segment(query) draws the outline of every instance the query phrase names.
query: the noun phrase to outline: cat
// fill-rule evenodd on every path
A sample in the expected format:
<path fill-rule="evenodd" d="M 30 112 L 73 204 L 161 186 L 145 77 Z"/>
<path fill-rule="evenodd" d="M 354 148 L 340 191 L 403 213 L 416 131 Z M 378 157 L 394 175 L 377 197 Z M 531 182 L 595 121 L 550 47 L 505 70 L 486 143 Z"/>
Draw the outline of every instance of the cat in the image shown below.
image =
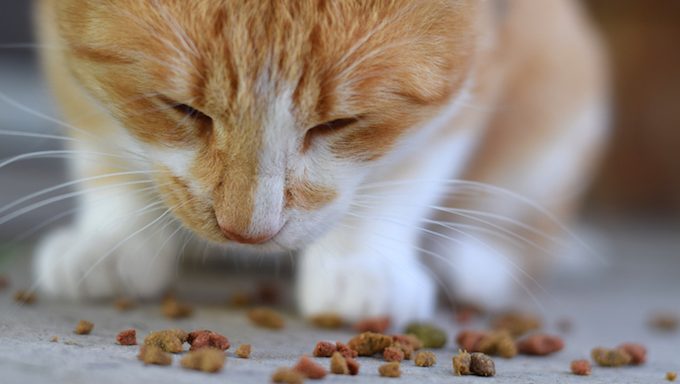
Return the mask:
<path fill-rule="evenodd" d="M 574 211 L 607 139 L 607 79 L 602 49 L 578 2 L 567 0 L 442 0 L 328 1 L 40 0 L 37 17 L 45 71 L 67 123 L 76 156 L 69 162 L 73 176 L 82 179 L 79 213 L 75 223 L 46 235 L 35 252 L 35 273 L 41 289 L 50 295 L 71 298 L 102 298 L 120 295 L 155 298 L 171 284 L 179 243 L 165 220 L 174 220 L 203 240 L 224 246 L 225 252 L 272 253 L 298 251 L 296 294 L 302 316 L 334 311 L 349 320 L 387 314 L 397 324 L 433 316 L 438 283 L 458 300 L 498 309 L 513 299 L 519 280 L 540 270 L 546 257 L 530 256 L 512 246 L 512 239 L 548 249 Z"/>

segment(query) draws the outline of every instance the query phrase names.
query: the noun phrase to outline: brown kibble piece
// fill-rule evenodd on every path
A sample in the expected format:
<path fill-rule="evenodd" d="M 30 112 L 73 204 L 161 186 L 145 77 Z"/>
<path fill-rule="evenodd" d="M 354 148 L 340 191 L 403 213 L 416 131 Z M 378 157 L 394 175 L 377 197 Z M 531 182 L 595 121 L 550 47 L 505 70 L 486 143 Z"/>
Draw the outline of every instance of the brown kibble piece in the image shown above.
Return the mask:
<path fill-rule="evenodd" d="M 420 352 L 416 353 L 414 360 L 416 366 L 423 367 L 430 367 L 436 364 L 436 357 L 434 353 L 432 352 L 426 351 L 422 351 L 424 352 Z"/>
<path fill-rule="evenodd" d="M 671 313 L 658 313 L 653 315 L 649 322 L 650 327 L 660 331 L 671 332 L 677 330 L 680 323 L 680 318 L 677 314 Z"/>
<path fill-rule="evenodd" d="M 304 375 L 297 371 L 293 369 L 289 368 L 278 368 L 274 373 L 271 378 L 274 383 L 295 384 L 302 384 L 304 381 Z"/>
<path fill-rule="evenodd" d="M 560 337 L 543 334 L 534 334 L 518 342 L 518 348 L 520 353 L 526 355 L 545 356 L 559 351 L 564 348 L 564 342 Z"/>
<path fill-rule="evenodd" d="M 631 358 L 630 365 L 640 365 L 646 363 L 646 358 L 647 350 L 643 345 L 635 343 L 625 343 L 617 347 L 624 350 Z"/>
<path fill-rule="evenodd" d="M 358 332 L 362 333 L 365 332 L 384 333 L 390 326 L 391 321 L 389 317 L 385 316 L 377 317 L 367 318 L 356 323 L 353 328 Z"/>
<path fill-rule="evenodd" d="M 292 368 L 294 369 L 302 374 L 306 377 L 310 379 L 321 379 L 325 377 L 327 373 L 326 369 L 322 366 L 314 361 L 304 354 L 298 361 L 296 365 Z"/>
<path fill-rule="evenodd" d="M 401 376 L 400 363 L 398 362 L 390 362 L 379 366 L 378 372 L 379 371 L 380 376 L 385 377 L 389 377 L 396 378 Z"/>
<path fill-rule="evenodd" d="M 398 347 L 392 346 L 387 348 L 383 351 L 383 357 L 385 361 L 390 362 L 395 362 L 393 361 L 399 362 L 403 361 L 405 359 L 405 355 L 402 349 Z"/>
<path fill-rule="evenodd" d="M 226 358 L 225 353 L 221 350 L 216 348 L 208 347 L 193 351 L 191 351 L 182 358 L 180 362 L 182 367 L 189 369 L 197 370 L 205 372 L 214 373 L 219 371 L 223 368 Z"/>
<path fill-rule="evenodd" d="M 471 356 L 468 352 L 464 351 L 459 351 L 458 355 L 454 356 L 452 360 L 453 368 L 453 373 L 458 376 L 469 375 L 471 374 L 470 368 L 471 360 Z"/>
<path fill-rule="evenodd" d="M 457 335 L 456 340 L 460 348 L 469 352 L 480 352 L 485 354 L 507 358 L 511 358 L 517 355 L 517 347 L 509 332 L 505 330 L 486 332 L 470 331 L 462 331 Z"/>
<path fill-rule="evenodd" d="M 487 332 L 466 330 L 463 330 L 458 333 L 456 337 L 456 342 L 459 347 L 464 351 L 472 352 L 476 352 L 477 345 L 487 334 Z"/>
<path fill-rule="evenodd" d="M 371 356 L 377 353 L 381 353 L 392 344 L 392 337 L 386 335 L 370 332 L 365 332 L 351 339 L 348 343 L 349 348 L 355 350 L 359 356 Z"/>
<path fill-rule="evenodd" d="M 230 346 L 229 340 L 224 336 L 218 333 L 208 330 L 195 330 L 197 331 L 190 332 L 187 337 L 187 341 L 191 346 L 190 351 L 194 351 L 203 348 L 207 348 L 207 347 L 219 349 L 223 351 L 228 349 Z"/>
<path fill-rule="evenodd" d="M 415 335 L 409 334 L 402 334 L 398 335 L 394 335 L 392 336 L 394 344 L 398 343 L 412 347 L 413 350 L 418 350 L 423 348 L 423 344 Z"/>
<path fill-rule="evenodd" d="M 136 303 L 132 300 L 127 298 L 122 297 L 118 297 L 113 303 L 115 308 L 120 312 L 125 312 L 135 308 L 136 307 Z"/>
<path fill-rule="evenodd" d="M 666 373 L 666 380 L 669 381 L 673 382 L 676 381 L 677 377 L 677 373 L 673 371 L 670 371 Z"/>
<path fill-rule="evenodd" d="M 94 327 L 94 323 L 84 320 L 80 320 L 77 324 L 74 331 L 76 334 L 83 335 L 89 335 Z"/>
<path fill-rule="evenodd" d="M 628 365 L 632 360 L 631 356 L 624 350 L 620 348 L 610 349 L 600 347 L 594 348 L 591 352 L 591 356 L 594 361 L 599 365 L 605 367 L 616 367 Z"/>
<path fill-rule="evenodd" d="M 338 352 L 334 352 L 331 357 L 330 364 L 330 372 L 334 374 L 345 375 L 349 374 L 349 368 L 346 360 L 344 356 Z"/>
<path fill-rule="evenodd" d="M 470 372 L 475 375 L 480 376 L 490 377 L 495 375 L 495 365 L 492 359 L 488 356 L 482 353 L 472 353 L 470 356 Z"/>
<path fill-rule="evenodd" d="M 235 351 L 234 353 L 237 357 L 247 359 L 249 358 L 251 353 L 251 349 L 252 349 L 250 344 L 241 344 Z"/>
<path fill-rule="evenodd" d="M 334 343 L 325 341 L 319 341 L 316 345 L 313 352 L 313 357 L 330 357 L 337 351 L 337 347 Z"/>
<path fill-rule="evenodd" d="M 164 316 L 171 319 L 178 319 L 185 318 L 191 316 L 193 312 L 193 308 L 187 304 L 183 303 L 179 301 L 173 296 L 168 296 L 163 300 L 161 309 Z"/>
<path fill-rule="evenodd" d="M 352 349 L 347 345 L 338 341 L 337 343 L 336 341 L 336 347 L 337 351 L 341 353 L 345 358 L 356 358 L 358 355 L 357 351 L 356 351 Z"/>
<path fill-rule="evenodd" d="M 138 359 L 144 362 L 144 364 L 148 364 L 161 365 L 166 366 L 172 364 L 172 356 L 164 351 L 160 348 L 156 346 L 150 345 L 143 345 L 140 349 L 138 356 Z"/>
<path fill-rule="evenodd" d="M 280 293 L 281 289 L 278 284 L 271 282 L 261 282 L 257 288 L 257 297 L 260 303 L 267 305 L 276 305 L 280 300 Z"/>
<path fill-rule="evenodd" d="M 358 375 L 360 367 L 360 365 L 356 359 L 348 357 L 344 356 L 349 370 L 349 374 L 353 376 Z"/>
<path fill-rule="evenodd" d="M 498 330 L 507 330 L 513 338 L 519 337 L 530 331 L 539 329 L 542 325 L 541 320 L 537 317 L 535 315 L 517 312 L 509 312 L 495 317 L 492 321 L 492 328 Z"/>
<path fill-rule="evenodd" d="M 122 345 L 130 346 L 131 345 L 137 345 L 136 336 L 136 330 L 134 329 L 129 329 L 122 331 L 116 336 L 116 340 L 117 344 Z"/>
<path fill-rule="evenodd" d="M 309 319 L 311 323 L 315 326 L 319 328 L 328 329 L 336 329 L 341 328 L 344 324 L 344 320 L 340 315 L 333 313 L 324 313 L 313 316 Z"/>
<path fill-rule="evenodd" d="M 152 332 L 144 339 L 144 345 L 155 346 L 161 348 L 163 351 L 173 353 L 179 353 L 183 351 L 183 344 L 188 340 L 188 334 L 182 330 L 176 329 L 165 330 Z"/>
<path fill-rule="evenodd" d="M 285 324 L 283 318 L 277 311 L 267 308 L 256 308 L 248 311 L 248 316 L 253 324 L 259 327 L 271 329 L 279 329 L 283 328 Z"/>
<path fill-rule="evenodd" d="M 587 376 L 591 374 L 591 366 L 588 360 L 587 360 L 581 359 L 583 360 L 575 360 L 571 362 L 570 368 L 572 373 L 576 375 L 585 376 Z"/>
<path fill-rule="evenodd" d="M 15 292 L 14 298 L 15 302 L 23 304 L 28 305 L 34 304 L 37 300 L 37 298 L 36 293 L 23 290 L 20 290 Z"/>

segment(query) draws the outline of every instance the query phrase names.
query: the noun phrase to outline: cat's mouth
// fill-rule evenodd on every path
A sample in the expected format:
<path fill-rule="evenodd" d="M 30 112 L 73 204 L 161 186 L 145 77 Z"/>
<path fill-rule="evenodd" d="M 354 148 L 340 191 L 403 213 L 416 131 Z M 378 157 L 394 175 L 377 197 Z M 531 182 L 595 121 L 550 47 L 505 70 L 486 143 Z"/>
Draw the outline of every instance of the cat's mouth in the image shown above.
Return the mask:
<path fill-rule="evenodd" d="M 218 221 L 220 229 L 225 238 L 229 240 L 240 244 L 253 245 L 261 245 L 275 240 L 276 236 L 282 232 L 285 223 L 280 227 L 278 229 L 266 232 L 262 234 L 252 234 L 242 233 L 234 231 L 227 226 L 223 225 Z"/>

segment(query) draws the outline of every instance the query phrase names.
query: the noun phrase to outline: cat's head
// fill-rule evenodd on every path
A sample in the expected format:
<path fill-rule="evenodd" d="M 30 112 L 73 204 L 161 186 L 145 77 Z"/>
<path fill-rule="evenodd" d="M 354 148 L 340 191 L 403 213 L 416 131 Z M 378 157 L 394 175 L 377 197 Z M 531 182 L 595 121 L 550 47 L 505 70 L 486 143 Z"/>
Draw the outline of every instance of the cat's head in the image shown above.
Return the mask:
<path fill-rule="evenodd" d="M 263 249 L 298 248 L 324 232 L 348 207 L 348 202 L 371 167 L 395 151 L 461 92 L 470 72 L 476 46 L 477 0 L 307 1 L 139 0 L 59 0 L 57 17 L 70 69 L 79 82 L 138 142 L 152 163 L 161 195 L 185 225 L 203 237 L 219 243 L 239 242 Z"/>

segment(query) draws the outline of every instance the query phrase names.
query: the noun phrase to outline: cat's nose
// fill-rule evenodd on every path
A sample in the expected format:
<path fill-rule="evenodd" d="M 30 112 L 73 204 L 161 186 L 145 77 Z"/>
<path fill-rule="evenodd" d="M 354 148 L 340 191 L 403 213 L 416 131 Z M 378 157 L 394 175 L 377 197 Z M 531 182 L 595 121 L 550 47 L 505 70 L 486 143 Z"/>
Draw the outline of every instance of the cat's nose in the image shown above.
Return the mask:
<path fill-rule="evenodd" d="M 232 241 L 244 244 L 261 244 L 266 242 L 273 238 L 277 233 L 273 233 L 261 235 L 253 236 L 240 233 L 233 231 L 228 228 L 224 226 L 220 226 L 221 231 L 226 238 Z"/>

